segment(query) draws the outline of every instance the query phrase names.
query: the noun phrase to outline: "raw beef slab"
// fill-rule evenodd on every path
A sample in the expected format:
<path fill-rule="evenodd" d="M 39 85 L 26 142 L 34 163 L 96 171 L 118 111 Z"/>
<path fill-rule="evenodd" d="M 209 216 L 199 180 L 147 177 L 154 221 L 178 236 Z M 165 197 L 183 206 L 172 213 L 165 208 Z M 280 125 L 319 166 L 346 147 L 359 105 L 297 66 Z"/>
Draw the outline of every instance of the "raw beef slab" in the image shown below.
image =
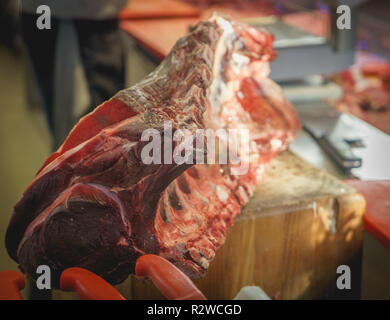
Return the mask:
<path fill-rule="evenodd" d="M 60 149 L 49 157 L 16 205 L 6 234 L 6 246 L 11 257 L 17 261 L 23 271 L 35 277 L 37 265 L 49 265 L 55 278 L 67 267 L 76 266 L 91 270 L 114 284 L 122 282 L 134 269 L 137 258 L 147 252 L 165 257 L 191 277 L 198 277 L 206 272 L 218 248 L 224 243 L 226 232 L 251 196 L 269 160 L 288 146 L 300 124 L 294 109 L 284 97 L 279 87 L 269 77 L 269 63 L 275 56 L 272 46 L 273 37 L 265 31 L 216 15 L 207 21 L 199 23 L 188 35 L 180 39 L 160 66 L 137 85 L 122 91 L 81 119 L 71 132 Z M 191 134 L 198 129 L 249 129 L 247 140 L 249 147 L 248 173 L 239 175 L 233 174 L 234 164 L 144 164 L 141 158 L 142 148 L 148 143 L 140 140 L 143 131 L 152 128 L 158 130 L 163 137 L 168 134 L 164 129 L 164 121 L 172 121 L 173 131 L 187 128 Z"/>

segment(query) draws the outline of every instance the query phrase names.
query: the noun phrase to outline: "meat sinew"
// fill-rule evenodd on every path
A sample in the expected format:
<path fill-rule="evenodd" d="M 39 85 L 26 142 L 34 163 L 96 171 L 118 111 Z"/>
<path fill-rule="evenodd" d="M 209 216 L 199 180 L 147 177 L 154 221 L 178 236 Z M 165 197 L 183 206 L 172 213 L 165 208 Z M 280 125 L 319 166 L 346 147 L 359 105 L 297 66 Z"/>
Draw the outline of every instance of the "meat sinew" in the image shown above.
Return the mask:
<path fill-rule="evenodd" d="M 284 97 L 279 87 L 269 77 L 269 63 L 275 56 L 272 46 L 272 36 L 264 31 L 215 15 L 209 21 L 199 23 L 190 34 L 180 39 L 159 67 L 138 84 L 119 93 L 79 121 L 58 151 L 50 156 L 16 205 L 6 236 L 6 243 L 10 256 L 19 263 L 22 270 L 34 276 L 38 265 L 49 265 L 56 278 L 66 267 L 77 266 L 91 270 L 114 284 L 123 281 L 134 269 L 136 258 L 146 253 L 158 254 L 168 259 L 192 278 L 205 273 L 218 248 L 223 244 L 227 230 L 248 200 L 261 177 L 265 166 L 273 156 L 286 148 L 300 125 L 295 111 Z M 245 174 L 232 174 L 238 163 L 217 164 L 161 163 L 145 164 L 140 154 L 148 142 L 140 138 L 147 129 L 157 130 L 164 138 L 170 134 L 164 127 L 168 120 L 174 132 L 184 128 L 193 134 L 199 129 L 246 129 L 249 157 L 246 161 L 247 169 Z M 218 151 L 218 147 L 213 150 L 192 145 L 192 153 Z"/>

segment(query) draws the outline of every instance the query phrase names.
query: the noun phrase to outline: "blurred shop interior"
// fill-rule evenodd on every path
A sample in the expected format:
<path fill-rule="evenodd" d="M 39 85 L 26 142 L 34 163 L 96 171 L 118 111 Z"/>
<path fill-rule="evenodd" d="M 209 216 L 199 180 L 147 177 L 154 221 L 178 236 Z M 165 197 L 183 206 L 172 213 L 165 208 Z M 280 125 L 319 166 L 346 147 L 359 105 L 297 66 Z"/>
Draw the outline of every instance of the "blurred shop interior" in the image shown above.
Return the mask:
<path fill-rule="evenodd" d="M 190 28 L 200 20 L 208 19 L 215 10 L 252 25 L 264 27 L 274 34 L 278 58 L 271 65 L 271 78 L 280 84 L 286 96 L 298 110 L 303 126 L 290 150 L 309 163 L 339 179 L 347 181 L 367 198 L 367 210 L 372 216 L 366 217 L 364 234 L 360 249 L 359 297 L 366 299 L 390 299 L 390 182 L 390 149 L 386 149 L 390 144 L 390 2 L 385 0 L 316 1 L 309 0 L 156 0 L 106 1 L 109 5 L 100 11 L 92 5 L 72 17 L 69 8 L 53 5 L 51 29 L 41 32 L 34 27 L 39 15 L 33 11 L 40 1 L 26 1 L 2 0 L 0 4 L 0 143 L 1 150 L 0 165 L 0 270 L 10 269 L 17 270 L 17 265 L 8 255 L 3 241 L 13 207 L 44 161 L 63 142 L 72 126 L 84 115 L 122 89 L 135 84 L 156 68 L 179 38 L 189 32 Z M 335 8 L 343 3 L 351 9 L 351 30 L 342 33 L 336 26 Z M 328 119 L 332 123 L 345 121 L 336 137 L 324 140 L 321 133 L 329 127 Z"/>

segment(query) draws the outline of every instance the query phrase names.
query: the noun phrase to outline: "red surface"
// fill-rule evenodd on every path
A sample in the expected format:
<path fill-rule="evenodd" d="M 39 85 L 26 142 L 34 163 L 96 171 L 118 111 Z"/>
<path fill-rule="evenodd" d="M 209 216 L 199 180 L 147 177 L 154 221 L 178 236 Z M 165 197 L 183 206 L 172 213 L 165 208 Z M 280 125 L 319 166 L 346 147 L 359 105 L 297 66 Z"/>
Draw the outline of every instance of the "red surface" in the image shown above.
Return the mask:
<path fill-rule="evenodd" d="M 23 275 L 19 272 L 10 270 L 11 271 L 4 271 L 0 272 L 0 300 L 23 300 L 22 296 L 20 292 L 25 286 L 25 280 Z"/>
<path fill-rule="evenodd" d="M 183 17 L 197 17 L 200 15 L 200 11 L 196 8 L 188 4 L 181 1 L 169 0 L 131 0 L 125 8 L 120 12 L 119 17 L 121 19 L 141 19 L 160 18 Z"/>
<path fill-rule="evenodd" d="M 226 14 L 236 19 L 267 16 L 275 13 L 271 7 L 259 4 L 254 7 L 241 8 L 239 7 L 226 5 L 213 6 L 209 8 L 202 10 L 201 14 L 199 18 L 192 17 L 169 19 L 149 19 L 127 20 L 122 20 L 121 25 L 122 29 L 128 33 L 144 47 L 161 60 L 168 54 L 177 40 L 181 37 L 188 33 L 190 26 L 197 23 L 200 20 L 206 20 L 216 11 Z"/>
<path fill-rule="evenodd" d="M 162 60 L 169 52 L 178 39 L 188 33 L 190 26 L 198 22 L 198 18 L 177 18 L 175 19 L 162 19 L 140 20 L 125 20 L 121 22 L 121 27 L 142 45 L 158 58 Z"/>
<path fill-rule="evenodd" d="M 367 205 L 366 212 L 364 219 L 365 229 L 377 239 L 390 249 L 390 180 L 376 181 L 371 181 L 351 180 L 346 182 L 363 194 L 366 199 Z"/>
<path fill-rule="evenodd" d="M 188 277 L 184 273 L 171 263 L 165 259 L 159 256 L 148 254 L 142 256 L 137 260 L 136 267 L 136 275 L 142 277 L 147 276 L 152 280 L 154 284 L 165 297 L 171 300 L 205 300 L 205 297 Z"/>
<path fill-rule="evenodd" d="M 103 279 L 95 274 L 85 269 L 75 267 L 67 269 L 62 273 L 60 281 L 60 286 L 62 290 L 67 291 L 74 291 L 78 293 L 80 297 L 84 300 L 126 300 L 116 289 Z"/>

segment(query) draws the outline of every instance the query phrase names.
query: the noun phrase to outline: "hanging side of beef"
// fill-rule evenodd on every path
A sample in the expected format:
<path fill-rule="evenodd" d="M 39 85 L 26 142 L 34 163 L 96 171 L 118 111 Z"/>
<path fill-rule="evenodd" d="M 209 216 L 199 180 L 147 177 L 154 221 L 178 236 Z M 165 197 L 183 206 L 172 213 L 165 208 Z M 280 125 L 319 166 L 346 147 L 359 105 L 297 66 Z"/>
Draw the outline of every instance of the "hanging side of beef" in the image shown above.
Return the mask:
<path fill-rule="evenodd" d="M 171 261 L 191 277 L 197 277 L 205 273 L 217 250 L 224 242 L 226 232 L 251 196 L 269 160 L 288 146 L 300 124 L 295 111 L 284 97 L 279 87 L 269 78 L 269 63 L 275 56 L 272 46 L 272 35 L 215 14 L 209 21 L 199 23 L 190 34 L 180 39 L 160 66 L 137 85 L 122 91 L 80 120 L 70 133 L 62 146 L 48 158 L 15 207 L 6 235 L 6 245 L 10 256 L 18 262 L 22 270 L 34 276 L 38 265 L 48 264 L 57 278 L 64 269 L 71 266 L 87 268 L 114 284 L 123 281 L 134 269 L 136 258 L 146 253 L 158 254 Z M 163 126 L 168 120 L 171 124 L 173 132 L 184 129 L 193 134 L 199 129 L 248 129 L 249 156 L 247 174 L 232 174 L 237 164 L 232 163 L 224 164 L 144 164 L 140 154 L 147 142 L 141 140 L 142 133 L 151 128 L 157 130 L 163 138 L 168 134 Z M 199 150 L 193 145 L 193 153 L 210 150 Z"/>

